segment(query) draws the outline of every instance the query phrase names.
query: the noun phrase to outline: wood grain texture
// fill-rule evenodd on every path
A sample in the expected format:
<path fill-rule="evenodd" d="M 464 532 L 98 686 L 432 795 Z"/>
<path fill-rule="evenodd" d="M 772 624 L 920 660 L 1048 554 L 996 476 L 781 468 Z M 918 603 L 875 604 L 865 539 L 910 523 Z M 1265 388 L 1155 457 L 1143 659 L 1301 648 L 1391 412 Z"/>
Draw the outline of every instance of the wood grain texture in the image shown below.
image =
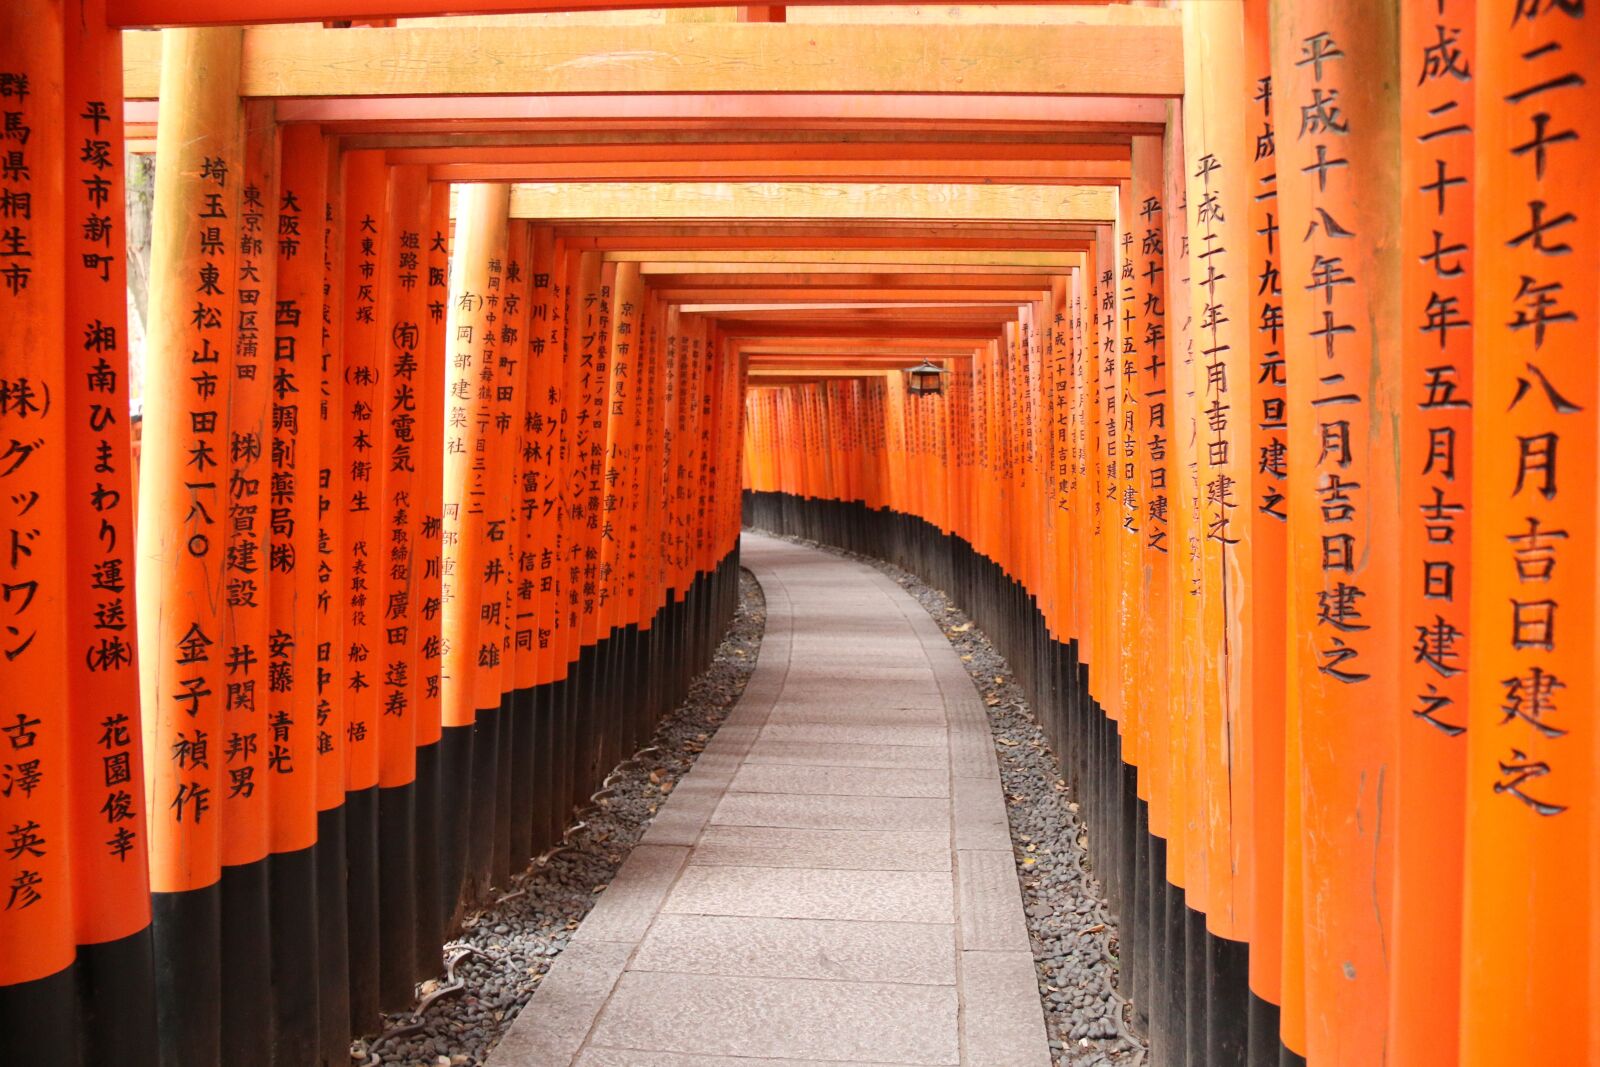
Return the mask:
<path fill-rule="evenodd" d="M 829 93 L 1036 94 L 1080 96 L 1179 96 L 1183 88 L 1181 30 L 1172 25 L 971 26 L 954 36 L 945 27 L 905 25 L 670 24 L 620 27 L 457 27 L 328 29 L 298 26 L 255 26 L 246 32 L 240 92 L 247 96 L 430 96 L 464 94 L 694 93 Z M 131 98 L 154 97 L 159 75 L 159 42 L 154 34 L 129 34 L 124 50 L 125 94 Z"/>
<path fill-rule="evenodd" d="M 1105 188 L 1080 186 L 865 183 L 682 183 L 575 182 L 518 184 L 512 189 L 512 217 L 551 219 L 837 219 L 1095 221 L 1115 216 L 1114 196 Z"/>

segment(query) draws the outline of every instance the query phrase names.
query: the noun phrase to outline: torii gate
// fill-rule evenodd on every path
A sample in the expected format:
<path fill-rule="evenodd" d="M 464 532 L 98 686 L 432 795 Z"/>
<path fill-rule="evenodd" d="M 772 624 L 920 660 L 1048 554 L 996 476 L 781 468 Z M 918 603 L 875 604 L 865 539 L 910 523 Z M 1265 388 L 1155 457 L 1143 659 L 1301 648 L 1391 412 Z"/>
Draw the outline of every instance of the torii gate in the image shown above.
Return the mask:
<path fill-rule="evenodd" d="M 241 0 L 207 19 L 182 0 L 14 0 L 0 16 L 0 338 L 0 506 L 9 539 L 0 627 L 4 757 L 0 1002 L 31 1061 L 157 1062 L 156 1018 L 167 1062 L 331 1061 L 380 1006 L 401 1003 L 458 901 L 560 832 L 557 820 L 639 725 L 610 704 L 602 723 L 572 716 L 570 690 L 611 701 L 621 665 L 655 663 L 666 639 L 642 638 L 673 610 L 673 641 L 703 640 L 736 523 L 741 389 L 764 381 L 797 389 L 752 393 L 748 466 L 770 491 L 865 494 L 965 539 L 1028 588 L 1103 713 L 1102 865 L 1129 924 L 1129 973 L 1160 1056 L 1305 1055 L 1313 1062 L 1497 1062 L 1511 1032 L 1536 1062 L 1575 1060 L 1576 1026 L 1526 1032 L 1532 1015 L 1583 1018 L 1600 978 L 1592 908 L 1529 908 L 1526 893 L 1589 901 L 1594 834 L 1594 705 L 1593 506 L 1596 396 L 1591 142 L 1598 46 L 1578 0 L 1451 0 L 1386 8 L 1349 0 L 1046 6 L 1033 24 L 831 22 L 821 5 L 739 9 L 741 21 L 694 21 L 696 3 L 604 26 L 517 17 L 634 5 L 474 0 L 468 13 L 421 0 Z M 121 201 L 123 139 L 156 145 L 158 180 L 137 531 L 128 441 Z M 573 614 L 550 591 L 452 579 L 558 551 L 594 564 Z M 600 412 L 583 437 L 594 464 L 524 458 L 493 429 Z M 847 433 L 846 411 L 883 425 L 885 461 L 837 471 L 819 443 Z M 568 481 L 570 527 L 523 520 L 511 473 Z M 583 767 L 550 767 L 550 802 L 540 809 L 505 770 L 549 735 Z M 913 410 L 888 385 L 925 358 L 957 372 L 951 398 Z M 574 331 L 563 340 L 496 325 L 510 296 Z M 371 583 L 362 558 L 387 537 L 405 560 Z M 496 784 L 452 808 L 437 787 L 452 774 Z M 637 359 L 654 388 L 618 392 L 618 368 Z M 949 462 L 950 482 L 929 490 L 915 465 Z M 399 627 L 368 616 L 366 598 L 402 606 Z M 452 399 L 408 388 L 412 373 L 448 382 Z M 524 645 L 510 617 L 555 620 Z M 631 563 L 652 540 L 667 546 L 648 574 Z M 240 560 L 267 558 L 264 596 Z M 634 521 L 619 541 L 605 526 L 614 507 Z M 285 389 L 310 397 L 289 426 Z M 1059 454 L 1039 427 L 1072 427 Z M 378 856 L 405 872 L 378 885 Z"/>

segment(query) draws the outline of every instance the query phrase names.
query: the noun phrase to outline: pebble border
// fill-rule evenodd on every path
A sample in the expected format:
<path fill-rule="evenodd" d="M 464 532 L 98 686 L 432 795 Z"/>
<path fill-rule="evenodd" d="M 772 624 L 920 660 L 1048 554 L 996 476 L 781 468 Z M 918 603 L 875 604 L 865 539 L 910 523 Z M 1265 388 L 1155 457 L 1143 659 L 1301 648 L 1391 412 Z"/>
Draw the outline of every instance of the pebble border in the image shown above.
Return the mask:
<path fill-rule="evenodd" d="M 1140 1067 L 1148 1061 L 1148 1043 L 1130 1029 L 1131 1009 L 1117 988 L 1119 935 L 1087 851 L 1088 831 L 1040 727 L 1010 667 L 972 620 L 943 592 L 891 563 L 802 538 L 773 534 L 782 539 L 869 565 L 894 580 L 927 611 L 953 646 L 983 699 L 996 749 L 1016 863 L 1054 1067 Z"/>
<path fill-rule="evenodd" d="M 442 947 L 442 974 L 421 984 L 413 1010 L 385 1016 L 384 1030 L 351 1043 L 351 1063 L 365 1067 L 480 1067 L 623 863 L 648 828 L 658 808 L 738 702 L 755 667 L 765 627 L 765 599 L 758 582 L 741 567 L 738 606 L 730 628 L 707 670 L 693 681 L 686 702 L 663 719 L 649 746 L 613 770 L 605 796 L 585 811 L 567 835 L 568 847 L 517 875 L 490 906 L 468 915 L 459 934 Z"/>

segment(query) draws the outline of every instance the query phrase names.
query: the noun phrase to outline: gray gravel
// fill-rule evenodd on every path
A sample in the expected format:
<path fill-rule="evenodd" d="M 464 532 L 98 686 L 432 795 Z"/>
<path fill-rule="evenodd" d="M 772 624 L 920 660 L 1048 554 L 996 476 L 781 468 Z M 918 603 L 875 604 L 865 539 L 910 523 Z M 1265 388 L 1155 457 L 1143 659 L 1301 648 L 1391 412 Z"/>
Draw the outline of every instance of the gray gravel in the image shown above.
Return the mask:
<path fill-rule="evenodd" d="M 753 576 L 741 569 L 738 608 L 730 630 L 708 669 L 693 682 L 687 701 L 663 720 L 650 746 L 612 772 L 609 795 L 585 812 L 577 830 L 568 829 L 568 847 L 515 877 L 490 907 L 468 916 L 459 937 L 443 945 L 441 975 L 418 986 L 418 1009 L 386 1017 L 383 1032 L 353 1042 L 350 1059 L 364 1067 L 437 1067 L 479 1065 L 525 1003 L 648 826 L 665 797 L 688 770 L 737 701 L 754 669 L 765 623 L 765 600 Z"/>
<path fill-rule="evenodd" d="M 1087 851 L 1088 831 L 1038 723 L 1008 664 L 971 620 L 944 594 L 910 573 L 885 562 L 800 538 L 785 539 L 869 564 L 894 579 L 929 612 L 954 647 L 985 701 L 996 746 L 1018 874 L 1055 1067 L 1138 1067 L 1148 1059 L 1147 1044 L 1130 1030 L 1130 1008 L 1118 989 L 1118 933 Z"/>

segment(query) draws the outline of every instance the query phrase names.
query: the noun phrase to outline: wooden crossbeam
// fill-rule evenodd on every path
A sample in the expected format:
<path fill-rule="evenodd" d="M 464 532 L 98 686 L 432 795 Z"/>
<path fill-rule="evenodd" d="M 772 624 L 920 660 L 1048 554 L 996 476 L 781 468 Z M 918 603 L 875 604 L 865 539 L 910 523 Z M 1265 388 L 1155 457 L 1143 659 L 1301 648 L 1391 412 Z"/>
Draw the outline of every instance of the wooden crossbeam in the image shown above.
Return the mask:
<path fill-rule="evenodd" d="M 1019 94 L 1083 96 L 1176 97 L 1183 92 L 1181 27 L 1172 21 L 1154 25 L 1109 22 L 1054 26 L 974 25 L 955 33 L 939 25 L 672 24 L 627 26 L 442 26 L 327 29 L 303 26 L 254 26 L 246 31 L 240 93 L 251 97 L 346 97 L 656 93 Z M 159 42 L 154 34 L 129 34 L 124 47 L 125 94 L 135 98 L 155 97 L 159 84 Z M 250 9 L 242 2 L 215 7 Z M 201 7 L 185 0 L 172 6 Z"/>
<path fill-rule="evenodd" d="M 766 355 L 804 354 L 826 350 L 845 353 L 894 351 L 917 356 L 943 355 L 950 351 L 970 350 L 971 344 L 963 340 L 877 338 L 856 340 L 834 337 L 783 337 L 741 336 L 737 342 L 740 349 L 746 353 Z"/>
<path fill-rule="evenodd" d="M 741 142 L 701 142 L 684 134 L 674 141 L 641 143 L 611 140 L 546 144 L 460 144 L 388 149 L 391 165 L 426 164 L 434 181 L 784 181 L 801 180 L 888 181 L 892 180 L 1066 184 L 1112 184 L 1131 175 L 1127 139 L 1091 142 L 988 140 L 959 141 L 845 140 L 842 133 L 829 140 L 764 139 Z"/>
<path fill-rule="evenodd" d="M 900 355 L 843 355 L 835 353 L 817 353 L 811 356 L 791 357 L 769 357 L 751 356 L 749 365 L 753 368 L 848 367 L 910 367 L 923 362 L 924 357 Z M 947 353 L 932 357 L 941 360 L 949 358 L 958 358 Z"/>
<path fill-rule="evenodd" d="M 828 219 L 1029 221 L 1100 222 L 1115 218 L 1116 190 L 1104 187 L 1029 185 L 930 185 L 911 183 L 827 183 L 819 182 L 683 183 L 576 182 L 515 185 L 510 201 L 513 218 L 569 219 Z"/>
<path fill-rule="evenodd" d="M 848 252 L 940 253 L 951 251 L 1023 253 L 1087 253 L 1097 235 L 1097 225 L 1036 220 L 1025 222 L 887 222 L 870 219 L 752 219 L 720 223 L 686 220 L 663 222 L 644 220 L 591 220 L 581 223 L 556 221 L 555 235 L 573 249 L 601 251 L 668 252 L 675 256 L 683 252 L 759 251 L 779 254 L 794 249 Z"/>
<path fill-rule="evenodd" d="M 338 21 L 359 22 L 474 15 L 509 24 L 542 24 L 535 13 L 558 12 L 610 12 L 632 9 L 664 9 L 693 18 L 695 13 L 684 9 L 713 8 L 704 17 L 715 22 L 728 17 L 704 0 L 455 0 L 232 0 L 228 3 L 199 4 L 192 0 L 107 0 L 107 17 L 111 26 L 132 27 Z M 1044 19 L 1025 17 L 1019 21 L 1080 22 L 1106 21 L 1108 17 L 1087 6 L 1075 12 L 1056 14 Z M 1067 8 L 1098 3 L 1102 0 L 991 0 L 992 5 L 1033 7 L 1058 5 Z M 838 0 L 793 0 L 780 6 L 801 9 L 812 6 L 836 9 Z M 822 19 L 862 21 L 865 12 L 829 11 Z M 1134 14 L 1116 13 L 1109 18 L 1137 25 L 1143 12 L 1134 8 Z M 918 19 L 945 22 L 955 20 L 941 11 L 920 15 Z M 855 0 L 858 6 L 867 8 L 894 4 L 896 0 Z M 818 18 L 801 16 L 797 21 L 816 22 Z"/>
<path fill-rule="evenodd" d="M 1126 138 L 1079 141 L 1009 135 L 950 135 L 937 141 L 920 132 L 913 138 L 838 133 L 809 136 L 737 132 L 737 141 L 713 136 L 713 132 L 662 132 L 653 136 L 645 129 L 624 140 L 614 133 L 574 133 L 528 134 L 510 143 L 501 135 L 462 135 L 449 143 L 403 146 L 365 143 L 398 138 L 346 137 L 347 147 L 386 147 L 388 162 L 394 165 L 499 164 L 539 164 L 559 162 L 626 163 L 701 161 L 769 161 L 774 159 L 884 161 L 1128 162 L 1131 150 Z"/>
<path fill-rule="evenodd" d="M 1050 288 L 1050 275 L 1039 273 L 972 274 L 948 271 L 940 273 L 901 273 L 878 270 L 870 273 L 809 272 L 771 273 L 681 273 L 652 275 L 650 285 L 656 291 L 712 289 L 727 293 L 818 287 L 838 291 L 847 290 L 880 291 L 897 299 L 918 299 L 901 294 L 898 290 L 935 288 L 951 292 L 1002 289 L 1036 291 Z M 1001 299 L 968 295 L 963 299 Z"/>
<path fill-rule="evenodd" d="M 604 253 L 607 260 L 618 262 L 640 262 L 642 274 L 664 273 L 785 272 L 793 269 L 867 271 L 957 270 L 969 272 L 1004 272 L 1028 270 L 1056 273 L 1084 265 L 1083 253 L 942 250 L 944 251 L 803 249 L 781 250 L 754 250 L 697 251 L 617 250 Z"/>
<path fill-rule="evenodd" d="M 719 319 L 720 335 L 731 338 L 746 336 L 773 337 L 789 336 L 802 337 L 829 336 L 844 338 L 960 339 L 976 345 L 1000 337 L 1003 326 L 1009 319 L 985 323 L 913 320 L 902 317 L 880 319 L 862 318 L 795 323 L 769 320 Z"/>
<path fill-rule="evenodd" d="M 798 304 L 808 305 L 850 303 L 868 306 L 898 306 L 955 303 L 964 305 L 989 303 L 1015 305 L 1038 299 L 1040 292 L 1048 292 L 1049 286 L 1048 282 L 1035 288 L 963 290 L 934 288 L 883 290 L 880 298 L 870 288 L 776 287 L 746 290 L 715 287 L 687 288 L 655 287 L 656 296 L 669 302 L 687 304 L 731 305 L 748 304 L 783 307 Z"/>
<path fill-rule="evenodd" d="M 774 262 L 720 262 L 644 261 L 639 263 L 640 273 L 648 278 L 655 276 L 692 273 L 707 276 L 739 275 L 751 278 L 795 272 L 818 274 L 829 274 L 847 279 L 857 275 L 876 273 L 892 268 L 896 273 L 925 275 L 930 281 L 956 272 L 965 277 L 1014 275 L 1019 269 L 1015 265 L 895 264 L 890 267 L 880 263 L 816 262 L 799 259 Z M 1067 267 L 1056 268 L 1052 273 L 1065 274 Z"/>
<path fill-rule="evenodd" d="M 706 181 L 729 182 L 808 181 L 849 182 L 925 181 L 943 183 L 1025 183 L 1071 185 L 1108 185 L 1130 177 L 1129 162 L 964 160 L 932 161 L 909 159 L 872 161 L 786 158 L 782 159 L 729 161 L 687 160 L 652 162 L 461 163 L 432 165 L 428 172 L 431 180 L 450 182 L 656 181 L 661 182 Z"/>
<path fill-rule="evenodd" d="M 315 122 L 356 138 L 418 138 L 460 135 L 511 136 L 552 131 L 606 133 L 647 128 L 654 132 L 736 131 L 828 134 L 842 130 L 933 135 L 957 125 L 961 130 L 989 134 L 1035 134 L 1043 132 L 1082 137 L 1157 134 L 1163 127 L 1167 102 L 1155 97 L 1073 97 L 1014 94 L 960 95 L 926 93 L 874 96 L 846 93 L 764 94 L 749 93 L 676 93 L 647 95 L 581 94 L 562 96 L 484 96 L 283 98 L 278 115 L 285 122 Z M 379 142 L 352 147 L 389 147 Z"/>

